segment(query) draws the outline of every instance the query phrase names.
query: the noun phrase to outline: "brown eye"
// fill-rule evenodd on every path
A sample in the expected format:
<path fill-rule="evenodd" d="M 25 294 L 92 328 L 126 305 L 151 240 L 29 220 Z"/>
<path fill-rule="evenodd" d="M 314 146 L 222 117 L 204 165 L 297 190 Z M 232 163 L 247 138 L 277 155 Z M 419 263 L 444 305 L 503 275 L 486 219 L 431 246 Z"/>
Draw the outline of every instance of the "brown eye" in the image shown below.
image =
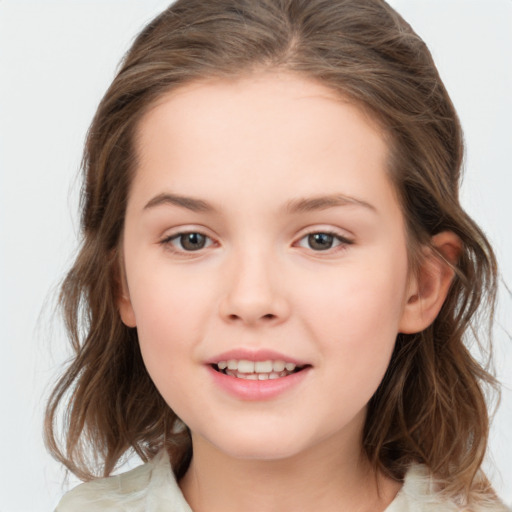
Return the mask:
<path fill-rule="evenodd" d="M 186 233 L 179 236 L 180 243 L 183 249 L 189 251 L 193 251 L 201 249 L 205 247 L 207 239 L 206 236 L 199 233 Z"/>
<path fill-rule="evenodd" d="M 353 244 L 353 241 L 333 232 L 323 232 L 319 231 L 310 233 L 302 237 L 297 244 L 300 247 L 317 252 L 333 250 L 332 251 L 342 250 L 349 245 Z"/>
<path fill-rule="evenodd" d="M 332 248 L 335 238 L 333 235 L 326 233 L 312 233 L 307 236 L 308 245 L 312 249 L 318 251 L 327 250 Z"/>
<path fill-rule="evenodd" d="M 169 245 L 176 251 L 191 252 L 203 249 L 211 245 L 213 241 L 207 236 L 197 232 L 188 232 L 184 233 L 180 233 L 172 236 L 160 242 L 165 245 Z"/>

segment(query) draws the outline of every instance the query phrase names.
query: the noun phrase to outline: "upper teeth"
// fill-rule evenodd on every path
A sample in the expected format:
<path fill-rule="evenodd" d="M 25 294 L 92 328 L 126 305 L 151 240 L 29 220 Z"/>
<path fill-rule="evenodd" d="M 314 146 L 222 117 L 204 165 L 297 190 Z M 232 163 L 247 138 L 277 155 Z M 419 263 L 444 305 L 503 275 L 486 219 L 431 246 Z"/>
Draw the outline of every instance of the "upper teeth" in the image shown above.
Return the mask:
<path fill-rule="evenodd" d="M 216 364 L 220 370 L 226 369 L 236 371 L 240 373 L 262 373 L 281 372 L 285 370 L 291 372 L 295 370 L 296 366 L 294 363 L 278 360 L 254 361 L 229 359 L 231 360 L 220 361 Z"/>

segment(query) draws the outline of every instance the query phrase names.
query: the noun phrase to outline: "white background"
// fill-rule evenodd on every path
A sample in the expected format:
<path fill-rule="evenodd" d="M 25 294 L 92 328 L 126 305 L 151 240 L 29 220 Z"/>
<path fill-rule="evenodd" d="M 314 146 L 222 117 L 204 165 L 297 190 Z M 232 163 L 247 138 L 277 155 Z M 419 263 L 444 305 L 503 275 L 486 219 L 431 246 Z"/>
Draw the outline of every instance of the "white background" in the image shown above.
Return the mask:
<path fill-rule="evenodd" d="M 0 512 L 51 511 L 66 488 L 61 470 L 45 452 L 41 438 L 42 408 L 49 386 L 69 352 L 59 323 L 51 320 L 55 290 L 71 260 L 76 245 L 78 180 L 76 179 L 85 132 L 102 95 L 114 74 L 116 65 L 137 32 L 169 2 L 161 0 L 0 0 L 0 324 L 1 328 L 0 375 Z M 465 127 L 468 150 L 462 202 L 495 243 L 504 280 L 512 284 L 512 182 L 509 152 L 512 145 L 512 0 L 393 0 L 393 4 L 429 44 Z M 487 470 L 503 498 L 512 505 L 512 343 L 506 332 L 512 332 L 510 294 L 503 293 L 496 334 L 496 356 L 499 375 L 508 387 L 494 422 Z"/>

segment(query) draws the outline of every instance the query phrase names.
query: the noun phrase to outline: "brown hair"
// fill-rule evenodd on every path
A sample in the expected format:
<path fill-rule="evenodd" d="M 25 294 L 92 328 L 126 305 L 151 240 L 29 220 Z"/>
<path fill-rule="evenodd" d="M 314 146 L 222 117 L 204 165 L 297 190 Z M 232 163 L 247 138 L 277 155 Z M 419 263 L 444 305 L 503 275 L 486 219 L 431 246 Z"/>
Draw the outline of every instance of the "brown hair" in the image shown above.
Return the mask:
<path fill-rule="evenodd" d="M 62 286 L 60 297 L 75 356 L 50 397 L 46 419 L 46 441 L 53 455 L 82 479 L 92 478 L 99 464 L 101 474 L 108 475 L 127 451 L 133 449 L 145 461 L 165 446 L 170 453 L 177 476 L 183 475 L 191 456 L 190 436 L 155 388 L 142 362 L 136 331 L 123 325 L 117 310 L 119 247 L 130 183 L 137 164 L 134 139 L 139 120 L 161 95 L 183 84 L 210 77 L 234 77 L 264 69 L 279 69 L 300 74 L 322 83 L 366 109 L 382 124 L 390 142 L 390 176 L 396 186 L 407 224 L 411 258 L 437 233 L 448 229 L 458 235 L 464 245 L 447 300 L 433 325 L 416 335 L 399 335 L 388 371 L 369 405 L 362 446 L 375 467 L 400 480 L 411 462 L 425 463 L 449 493 L 468 495 L 486 448 L 489 426 L 483 386 L 496 383 L 465 347 L 465 335 L 477 329 L 477 312 L 483 304 L 492 314 L 496 285 L 496 265 L 493 252 L 483 233 L 461 208 L 458 193 L 463 152 L 462 133 L 457 116 L 426 45 L 394 10 L 381 0 L 179 0 L 149 24 L 136 39 L 98 109 L 88 133 L 83 162 L 85 178 L 82 199 L 83 244 Z M 56 420 L 60 407 L 69 405 L 64 412 L 64 442 L 61 448 Z"/>

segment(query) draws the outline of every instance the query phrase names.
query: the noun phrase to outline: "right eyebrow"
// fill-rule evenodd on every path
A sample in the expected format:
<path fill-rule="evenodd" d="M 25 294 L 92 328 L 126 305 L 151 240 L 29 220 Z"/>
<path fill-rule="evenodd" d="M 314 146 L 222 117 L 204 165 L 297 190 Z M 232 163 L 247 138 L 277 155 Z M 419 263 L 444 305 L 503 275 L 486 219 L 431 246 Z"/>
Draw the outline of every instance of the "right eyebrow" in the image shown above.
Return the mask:
<path fill-rule="evenodd" d="M 150 209 L 158 206 L 167 204 L 177 206 L 188 209 L 195 212 L 215 212 L 216 210 L 211 204 L 205 201 L 191 197 L 167 193 L 162 193 L 152 198 L 144 207 L 144 210 Z"/>
<path fill-rule="evenodd" d="M 289 201 L 286 205 L 286 210 L 291 213 L 300 213 L 331 208 L 341 206 L 354 205 L 362 207 L 375 213 L 377 211 L 376 207 L 369 203 L 360 199 L 350 196 L 342 194 L 331 194 L 333 195 L 320 196 L 301 198 Z"/>

